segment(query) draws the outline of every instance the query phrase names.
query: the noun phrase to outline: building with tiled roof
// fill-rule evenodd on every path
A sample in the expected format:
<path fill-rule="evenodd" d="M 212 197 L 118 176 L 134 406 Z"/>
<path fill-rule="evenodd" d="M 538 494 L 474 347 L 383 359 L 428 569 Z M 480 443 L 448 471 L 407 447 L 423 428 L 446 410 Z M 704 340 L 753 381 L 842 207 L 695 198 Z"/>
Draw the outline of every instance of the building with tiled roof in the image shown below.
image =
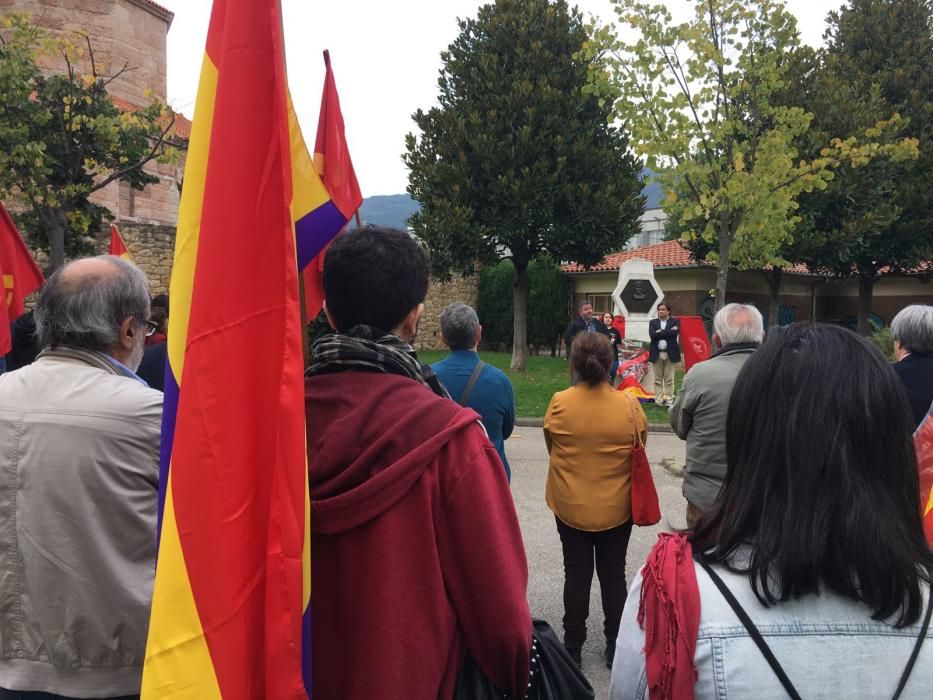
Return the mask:
<path fill-rule="evenodd" d="M 708 315 L 712 305 L 709 293 L 716 286 L 716 267 L 711 263 L 694 261 L 689 252 L 679 241 L 665 241 L 653 245 L 612 253 L 595 265 L 587 268 L 575 263 L 564 264 L 561 269 L 572 279 L 574 308 L 583 299 L 589 300 L 597 312 L 618 312 L 611 295 L 617 285 L 621 266 L 628 260 L 639 259 L 652 263 L 656 280 L 676 316 Z M 779 323 L 811 319 L 850 322 L 856 314 L 858 301 L 858 279 L 838 279 L 812 273 L 803 265 L 782 271 L 778 316 Z M 912 303 L 933 304 L 933 265 L 924 265 L 909 274 L 886 274 L 875 284 L 872 308 L 873 314 L 886 325 L 901 308 Z M 768 270 L 733 270 L 729 274 L 729 289 L 726 302 L 753 303 L 767 317 L 771 299 Z"/>

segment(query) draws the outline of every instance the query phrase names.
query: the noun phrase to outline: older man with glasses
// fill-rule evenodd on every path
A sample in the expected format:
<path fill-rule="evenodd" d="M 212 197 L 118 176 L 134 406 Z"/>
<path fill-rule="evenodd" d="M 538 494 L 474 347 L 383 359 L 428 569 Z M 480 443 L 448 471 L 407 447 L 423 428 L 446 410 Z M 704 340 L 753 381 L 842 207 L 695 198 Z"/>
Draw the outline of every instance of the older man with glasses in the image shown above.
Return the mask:
<path fill-rule="evenodd" d="M 159 453 L 162 394 L 148 387 L 135 373 L 143 353 L 144 338 L 156 330 L 149 320 L 150 299 L 144 274 L 131 263 L 112 256 L 76 260 L 53 274 L 40 292 L 35 314 L 40 353 L 35 363 L 0 376 L 0 445 L 0 543 L 0 698 L 121 698 L 139 696 L 155 564 Z"/>

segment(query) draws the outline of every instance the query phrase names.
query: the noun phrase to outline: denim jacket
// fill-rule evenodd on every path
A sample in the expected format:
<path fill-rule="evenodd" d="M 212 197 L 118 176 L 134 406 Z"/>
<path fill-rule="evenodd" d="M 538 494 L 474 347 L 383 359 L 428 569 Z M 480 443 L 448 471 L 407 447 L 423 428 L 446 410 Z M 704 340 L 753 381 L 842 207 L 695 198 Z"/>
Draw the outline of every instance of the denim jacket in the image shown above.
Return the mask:
<path fill-rule="evenodd" d="M 890 624 L 873 620 L 868 606 L 825 592 L 765 608 L 755 596 L 745 575 L 734 574 L 717 565 L 716 571 L 755 624 L 803 700 L 828 699 L 890 700 L 893 696 L 916 641 L 923 619 L 906 629 L 896 629 Z M 695 658 L 698 676 L 695 688 L 695 700 L 724 699 L 782 700 L 788 697 L 779 680 L 725 599 L 703 569 L 695 564 L 700 596 L 700 618 Z M 621 623 L 612 674 L 610 700 L 641 700 L 648 697 L 644 653 L 645 634 L 637 622 L 642 576 L 640 571 L 630 589 Z M 932 624 L 901 699 L 930 700 L 933 696 L 933 628 Z M 929 587 L 924 588 L 924 613 L 929 602 Z"/>

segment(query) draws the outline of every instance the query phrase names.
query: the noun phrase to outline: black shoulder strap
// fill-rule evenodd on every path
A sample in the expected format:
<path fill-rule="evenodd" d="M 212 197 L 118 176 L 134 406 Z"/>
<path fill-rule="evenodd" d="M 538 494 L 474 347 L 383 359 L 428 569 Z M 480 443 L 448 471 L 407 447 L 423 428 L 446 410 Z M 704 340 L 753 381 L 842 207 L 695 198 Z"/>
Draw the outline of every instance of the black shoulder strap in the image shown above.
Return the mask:
<path fill-rule="evenodd" d="M 893 700 L 898 700 L 905 687 L 913 669 L 919 654 L 922 645 L 927 635 L 933 611 L 933 590 L 931 590 L 931 595 L 927 604 L 927 609 L 921 629 L 920 633 L 915 644 L 911 655 L 901 677 L 899 684 L 893 697 Z"/>
<path fill-rule="evenodd" d="M 796 700 L 801 700 L 799 695 L 754 624 L 718 575 L 707 564 L 699 562 L 746 628 L 782 684 L 789 696 Z M 933 612 L 933 590 L 931 594 L 922 626 L 911 655 L 902 674 L 893 699 L 898 700 L 902 693 L 913 670 L 921 648 L 928 632 Z"/>
<path fill-rule="evenodd" d="M 800 696 L 775 657 L 773 653 L 754 624 L 732 593 L 710 566 L 702 562 L 698 562 L 712 580 L 745 627 L 790 697 L 794 700 L 801 700 Z"/>
<path fill-rule="evenodd" d="M 462 393 L 457 402 L 463 406 L 466 406 L 482 371 L 485 366 L 484 362 L 480 359 L 474 368 Z"/>

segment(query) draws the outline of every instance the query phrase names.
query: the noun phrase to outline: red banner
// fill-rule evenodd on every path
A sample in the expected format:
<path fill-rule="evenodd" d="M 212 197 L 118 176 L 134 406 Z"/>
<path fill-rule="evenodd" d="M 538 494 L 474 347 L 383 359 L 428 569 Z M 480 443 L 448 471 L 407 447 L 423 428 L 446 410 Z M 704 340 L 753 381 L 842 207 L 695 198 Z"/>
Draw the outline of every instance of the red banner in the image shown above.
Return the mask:
<path fill-rule="evenodd" d="M 710 341 L 702 318 L 698 316 L 679 316 L 680 326 L 680 342 L 683 358 L 684 368 L 687 372 L 693 365 L 709 358 L 711 351 Z"/>

